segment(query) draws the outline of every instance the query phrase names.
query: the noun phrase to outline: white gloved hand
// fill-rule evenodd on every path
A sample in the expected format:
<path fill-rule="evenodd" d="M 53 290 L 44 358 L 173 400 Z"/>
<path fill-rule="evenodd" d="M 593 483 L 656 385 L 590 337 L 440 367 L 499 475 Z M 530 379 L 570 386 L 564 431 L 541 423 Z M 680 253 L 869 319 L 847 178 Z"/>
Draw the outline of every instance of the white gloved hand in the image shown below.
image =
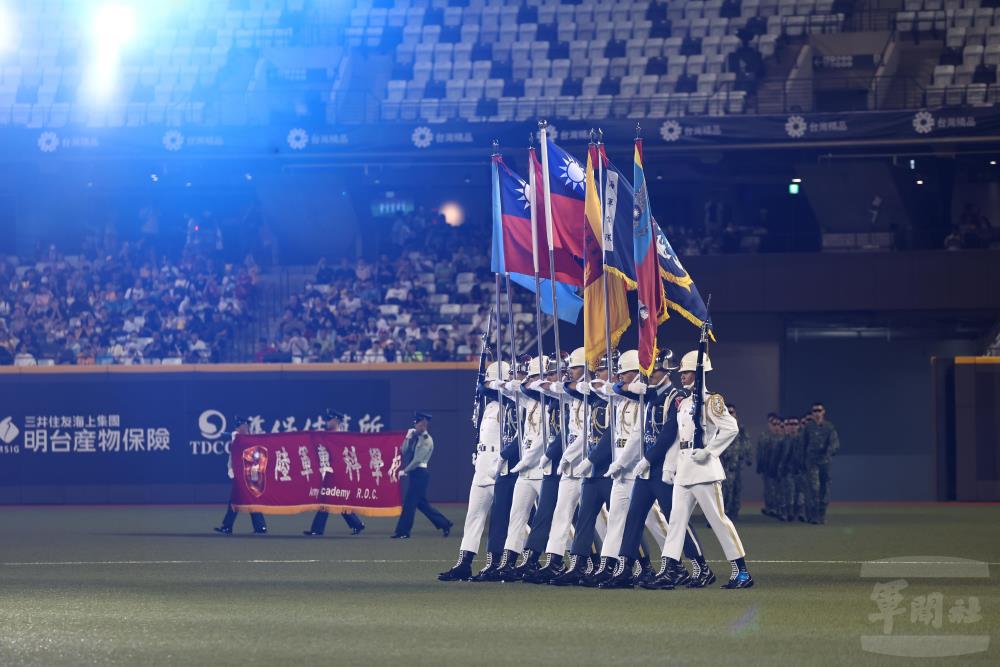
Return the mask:
<path fill-rule="evenodd" d="M 505 462 L 504 458 L 498 458 L 497 462 L 491 471 L 490 477 L 495 480 L 499 476 Z"/>
<path fill-rule="evenodd" d="M 703 448 L 701 449 L 695 449 L 692 453 L 691 457 L 695 462 L 700 464 L 705 462 L 709 459 L 711 455 L 709 451 Z"/>
<path fill-rule="evenodd" d="M 486 385 L 490 389 L 496 391 L 500 391 L 506 384 L 498 380 L 489 380 Z"/>
<path fill-rule="evenodd" d="M 610 465 L 607 471 L 604 475 L 604 477 L 609 478 L 615 478 L 622 472 L 622 468 L 618 463 L 614 463 Z"/>
<path fill-rule="evenodd" d="M 522 460 L 516 465 L 511 469 L 509 471 L 510 474 L 515 474 L 520 472 L 525 466 L 525 462 Z"/>
<path fill-rule="evenodd" d="M 559 468 L 559 473 L 562 475 L 571 475 L 573 466 L 569 460 L 564 458 L 560 461 Z"/>
<path fill-rule="evenodd" d="M 651 467 L 651 463 L 643 457 L 636 465 L 634 472 L 637 477 L 640 477 L 648 473 Z"/>
<path fill-rule="evenodd" d="M 676 476 L 676 470 L 665 469 L 663 474 L 662 481 L 667 484 L 673 484 Z"/>
<path fill-rule="evenodd" d="M 515 392 L 518 390 L 519 382 L 516 380 L 510 380 L 504 383 L 504 387 L 510 392 Z"/>
<path fill-rule="evenodd" d="M 589 459 L 585 459 L 579 466 L 577 466 L 574 472 L 574 476 L 580 477 L 584 477 L 589 475 L 593 468 L 593 464 L 591 463 Z"/>
<path fill-rule="evenodd" d="M 229 468 L 227 472 L 229 480 L 230 479 L 234 479 L 235 478 L 234 471 L 231 469 L 233 468 Z"/>
<path fill-rule="evenodd" d="M 407 474 L 405 470 L 401 470 L 400 472 L 399 470 L 398 477 L 400 478 L 404 477 Z"/>
<path fill-rule="evenodd" d="M 577 383 L 577 390 L 582 394 L 586 396 L 590 394 L 592 388 L 590 383 L 585 381 L 581 381 Z"/>
<path fill-rule="evenodd" d="M 539 464 L 541 468 L 546 468 L 551 462 L 551 458 L 550 460 L 547 456 L 543 455 L 541 459 Z"/>
<path fill-rule="evenodd" d="M 535 380 L 528 384 L 528 389 L 535 391 L 540 391 L 545 381 L 539 380 Z"/>
<path fill-rule="evenodd" d="M 627 386 L 626 390 L 634 394 L 641 395 L 645 395 L 647 390 L 647 384 L 641 381 L 642 380 L 637 379 Z"/>

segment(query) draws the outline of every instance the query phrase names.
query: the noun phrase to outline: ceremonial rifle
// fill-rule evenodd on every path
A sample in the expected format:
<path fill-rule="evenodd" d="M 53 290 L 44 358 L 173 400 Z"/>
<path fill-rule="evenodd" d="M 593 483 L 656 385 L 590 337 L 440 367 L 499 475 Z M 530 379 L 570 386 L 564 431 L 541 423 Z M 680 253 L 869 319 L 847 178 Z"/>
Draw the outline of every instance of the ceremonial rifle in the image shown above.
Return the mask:
<path fill-rule="evenodd" d="M 701 327 L 696 366 L 696 375 L 693 400 L 694 436 L 694 449 L 700 449 L 704 447 L 704 426 L 702 418 L 703 411 L 705 380 L 704 359 L 708 344 L 708 334 L 710 326 L 710 317 L 707 313 L 711 300 L 711 293 L 706 303 L 706 318 Z"/>

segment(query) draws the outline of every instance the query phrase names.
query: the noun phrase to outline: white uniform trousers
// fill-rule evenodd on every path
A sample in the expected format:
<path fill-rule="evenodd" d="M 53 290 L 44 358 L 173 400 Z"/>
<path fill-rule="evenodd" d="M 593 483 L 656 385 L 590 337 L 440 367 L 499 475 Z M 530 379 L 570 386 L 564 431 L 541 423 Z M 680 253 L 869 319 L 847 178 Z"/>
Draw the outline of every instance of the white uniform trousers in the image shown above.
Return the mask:
<path fill-rule="evenodd" d="M 720 481 L 695 484 L 688 486 L 674 485 L 668 535 L 663 547 L 663 555 L 677 560 L 681 557 L 684 539 L 690 518 L 696 504 L 700 506 L 722 548 L 727 559 L 731 561 L 745 556 L 745 551 L 732 521 L 725 514 Z"/>
<path fill-rule="evenodd" d="M 602 546 L 601 557 L 619 558 L 625 526 L 635 479 L 615 479 L 612 484 L 611 495 L 611 506 L 608 512 L 608 530 Z M 658 544 L 663 544 L 666 538 L 667 528 L 667 522 L 659 508 L 655 502 L 645 520 L 645 526 L 652 534 L 654 541 Z"/>
<path fill-rule="evenodd" d="M 481 539 L 491 507 L 494 495 L 494 484 L 483 486 L 477 485 L 474 480 L 470 489 L 468 507 L 460 550 L 477 553 Z"/>
<path fill-rule="evenodd" d="M 519 476 L 515 484 L 509 521 L 505 549 L 520 553 L 523 549 L 528 535 L 528 522 L 531 511 L 539 499 L 542 483 L 542 479 L 528 479 L 523 476 Z"/>
<path fill-rule="evenodd" d="M 573 521 L 582 493 L 582 478 L 573 478 L 564 476 L 560 480 L 557 502 L 545 552 L 563 556 L 571 544 L 573 528 Z M 604 513 L 600 513 L 595 524 L 595 532 L 603 542 L 607 532 L 607 518 Z"/>

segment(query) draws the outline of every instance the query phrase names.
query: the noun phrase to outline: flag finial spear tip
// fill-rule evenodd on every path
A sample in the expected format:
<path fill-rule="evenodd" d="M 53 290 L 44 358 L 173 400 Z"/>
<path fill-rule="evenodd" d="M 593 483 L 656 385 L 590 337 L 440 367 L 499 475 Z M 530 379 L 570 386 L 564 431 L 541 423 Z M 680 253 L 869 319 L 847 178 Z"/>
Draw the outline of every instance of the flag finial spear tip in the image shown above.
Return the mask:
<path fill-rule="evenodd" d="M 595 129 L 591 128 L 589 132 L 590 139 L 590 143 L 595 143 L 596 133 Z"/>
<path fill-rule="evenodd" d="M 599 143 L 603 143 L 603 130 L 602 128 L 598 128 L 597 133 L 598 131 L 598 141 Z"/>
<path fill-rule="evenodd" d="M 636 126 L 636 140 L 637 140 L 641 139 L 641 125 L 637 121 Z"/>
<path fill-rule="evenodd" d="M 539 128 L 544 130 L 548 125 L 548 121 L 545 119 L 541 119 L 543 120 L 539 120 L 538 125 Z"/>
<path fill-rule="evenodd" d="M 493 155 L 499 155 L 499 151 L 500 143 L 498 139 L 493 139 L 491 143 L 493 151 Z"/>

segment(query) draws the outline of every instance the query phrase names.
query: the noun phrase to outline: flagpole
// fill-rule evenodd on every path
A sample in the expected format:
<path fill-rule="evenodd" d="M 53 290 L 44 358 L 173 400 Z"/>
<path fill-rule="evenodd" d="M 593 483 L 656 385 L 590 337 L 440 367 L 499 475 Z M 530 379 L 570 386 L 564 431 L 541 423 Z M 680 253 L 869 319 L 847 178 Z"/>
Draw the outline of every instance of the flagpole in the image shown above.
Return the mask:
<path fill-rule="evenodd" d="M 602 234 L 601 245 L 602 267 L 602 279 L 604 295 L 605 313 L 606 355 L 607 360 L 608 382 L 611 382 L 614 370 L 613 366 L 610 321 L 610 312 L 608 274 L 605 250 L 605 245 L 608 232 L 608 225 L 605 216 L 605 197 L 603 173 L 604 167 L 600 148 L 603 144 L 603 130 L 598 129 L 598 185 L 600 200 Z M 613 443 L 615 427 L 615 415 L 611 398 L 609 396 L 608 405 L 608 426 Z"/>
<path fill-rule="evenodd" d="M 546 217 L 546 225 L 551 292 L 553 305 L 554 335 L 554 346 L 557 370 L 562 361 L 560 342 L 558 306 L 556 294 L 556 273 L 554 259 L 553 220 L 548 159 L 547 140 L 547 121 L 543 120 L 539 122 L 541 145 L 544 202 Z M 565 451 L 565 430 L 562 426 L 564 415 L 563 396 L 561 392 L 558 396 L 560 427 L 559 431 L 562 450 Z"/>
<path fill-rule="evenodd" d="M 539 370 L 539 380 L 543 377 L 544 370 L 542 366 L 543 350 L 541 329 L 542 323 L 541 315 L 540 296 L 539 254 L 538 243 L 536 190 L 536 179 L 533 155 L 533 149 L 529 146 L 529 176 L 531 227 L 532 233 L 533 267 L 535 290 L 536 336 L 537 355 Z M 544 417 L 544 405 L 540 391 L 539 394 L 539 404 L 542 412 L 540 416 L 543 446 L 547 448 L 548 440 L 547 421 Z"/>
<path fill-rule="evenodd" d="M 501 299 L 500 295 L 501 287 L 500 272 L 495 272 L 495 299 L 496 321 L 496 348 L 497 379 L 502 382 L 502 352 L 503 346 L 502 331 Z M 503 394 L 498 390 L 499 423 L 501 438 L 501 450 L 502 448 L 502 438 L 506 428 L 506 411 L 503 404 Z M 494 139 L 492 143 L 493 151 L 492 155 L 493 161 L 493 177 L 498 185 L 499 177 L 496 160 L 502 159 L 499 149 L 499 141 Z M 502 236 L 500 242 L 502 243 Z"/>
<path fill-rule="evenodd" d="M 589 448 L 593 431 L 591 421 L 589 396 L 584 395 L 584 400 L 584 453 Z M 589 385 L 590 379 L 589 361 L 587 357 L 587 347 L 586 332 L 588 331 L 586 313 L 585 312 L 584 325 L 584 361 L 583 382 Z M 589 227 L 590 227 L 589 220 L 585 220 L 583 244 L 585 262 L 591 257 L 588 251 Z M 590 141 L 588 145 L 588 159 L 591 155 L 591 150 L 595 145 L 595 132 L 592 128 L 590 131 Z M 588 270 L 588 266 L 585 264 L 584 271 L 584 297 L 586 300 L 586 279 Z"/>
<path fill-rule="evenodd" d="M 510 273 L 505 273 L 507 310 L 508 314 L 508 333 L 510 345 L 511 362 L 511 368 L 508 380 L 516 378 L 516 367 L 517 361 L 514 336 L 514 325 L 512 305 Z M 520 401 L 520 394 L 519 392 L 514 395 L 515 411 L 515 419 L 518 441 L 521 436 Z"/>
<path fill-rule="evenodd" d="M 637 334 L 639 328 L 643 326 L 641 314 L 641 299 L 638 298 L 638 266 L 636 266 L 637 292 L 636 318 L 637 328 Z M 644 394 L 639 393 L 639 409 L 638 413 L 639 417 L 640 431 L 644 426 Z M 637 121 L 635 144 L 639 151 L 641 157 L 641 126 Z M 644 204 L 648 207 L 649 203 L 648 192 L 644 182 L 643 189 L 647 198 Z M 653 358 L 654 366 L 656 354 L 655 335 L 654 333 Z M 640 378 L 646 381 L 647 377 L 643 371 L 640 364 Z M 652 321 L 654 328 L 656 325 L 656 320 L 658 313 L 650 315 L 654 318 Z M 637 335 L 637 350 L 641 345 L 641 341 L 639 336 Z M 639 184 L 633 183 L 634 188 Z M 638 197 L 638 191 L 634 194 Z M 639 205 L 636 200 L 635 205 Z M 644 173 L 644 163 L 643 166 L 643 175 Z M 633 238 L 636 233 L 633 232 Z"/>

